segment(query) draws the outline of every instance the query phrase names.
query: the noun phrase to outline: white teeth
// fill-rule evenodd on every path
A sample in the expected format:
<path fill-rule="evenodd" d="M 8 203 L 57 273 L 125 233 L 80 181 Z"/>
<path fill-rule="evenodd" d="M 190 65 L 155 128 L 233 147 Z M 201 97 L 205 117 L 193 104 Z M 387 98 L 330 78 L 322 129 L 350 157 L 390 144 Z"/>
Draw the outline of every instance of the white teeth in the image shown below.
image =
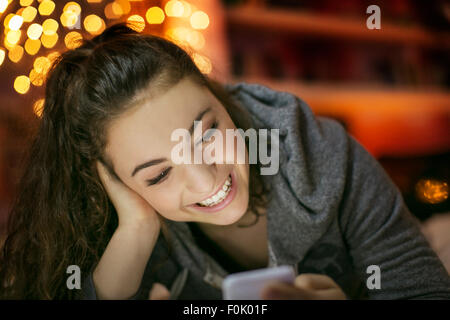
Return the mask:
<path fill-rule="evenodd" d="M 230 191 L 231 189 L 231 177 L 229 176 L 222 187 L 217 194 L 199 203 L 202 206 L 211 206 L 216 205 L 224 200 Z"/>

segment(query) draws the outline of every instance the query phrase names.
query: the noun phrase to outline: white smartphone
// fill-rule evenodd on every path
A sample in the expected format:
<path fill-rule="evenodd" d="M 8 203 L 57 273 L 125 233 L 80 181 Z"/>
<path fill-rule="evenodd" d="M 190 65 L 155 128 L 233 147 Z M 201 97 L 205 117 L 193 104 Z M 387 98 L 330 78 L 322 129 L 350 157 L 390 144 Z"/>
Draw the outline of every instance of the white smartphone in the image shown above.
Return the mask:
<path fill-rule="evenodd" d="M 279 281 L 289 283 L 293 283 L 296 275 L 294 267 L 285 265 L 287 266 L 282 266 L 235 273 L 227 276 L 222 283 L 223 299 L 226 300 L 261 300 L 262 289 L 266 286 L 265 285 L 271 281 Z"/>

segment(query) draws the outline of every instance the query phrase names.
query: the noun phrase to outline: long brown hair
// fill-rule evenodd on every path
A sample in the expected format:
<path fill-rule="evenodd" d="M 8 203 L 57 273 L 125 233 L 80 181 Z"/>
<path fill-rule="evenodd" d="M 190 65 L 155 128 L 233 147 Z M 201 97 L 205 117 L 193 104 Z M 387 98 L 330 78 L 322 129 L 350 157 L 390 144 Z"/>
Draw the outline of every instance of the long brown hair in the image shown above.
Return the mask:
<path fill-rule="evenodd" d="M 45 101 L 39 127 L 31 143 L 8 222 L 7 237 L 0 255 L 0 298 L 15 299 L 68 299 L 77 298 L 77 290 L 68 290 L 66 286 L 66 267 L 74 264 L 79 266 L 84 275 L 99 261 L 118 223 L 117 215 L 98 176 L 95 164 L 96 160 L 101 160 L 108 168 L 111 174 L 116 175 L 104 153 L 106 142 L 104 127 L 111 119 L 122 114 L 130 105 L 137 93 L 151 85 L 156 90 L 166 90 L 188 75 L 198 83 L 207 87 L 224 104 L 236 126 L 245 130 L 251 126 L 251 122 L 228 95 L 222 85 L 206 77 L 196 66 L 187 52 L 173 43 L 157 36 L 140 34 L 123 24 L 117 24 L 107 29 L 101 34 L 89 40 L 85 40 L 78 48 L 64 52 L 53 64 L 46 81 Z M 265 193 L 255 166 L 251 165 L 250 196 L 249 209 L 256 213 L 256 207 L 261 205 L 261 195 Z"/>

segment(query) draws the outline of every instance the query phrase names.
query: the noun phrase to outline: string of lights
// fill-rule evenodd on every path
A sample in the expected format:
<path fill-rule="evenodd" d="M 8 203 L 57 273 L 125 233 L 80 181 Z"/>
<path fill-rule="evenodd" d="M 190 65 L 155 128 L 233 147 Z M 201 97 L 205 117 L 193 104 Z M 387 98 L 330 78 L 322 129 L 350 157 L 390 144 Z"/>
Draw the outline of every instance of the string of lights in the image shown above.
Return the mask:
<path fill-rule="evenodd" d="M 27 94 L 32 86 L 40 87 L 44 85 L 46 75 L 54 59 L 59 56 L 60 52 L 78 47 L 83 39 L 102 33 L 108 25 L 118 22 L 125 22 L 136 31 L 158 35 L 174 42 L 186 49 L 191 54 L 194 61 L 203 73 L 208 74 L 212 71 L 211 60 L 202 51 L 206 43 L 203 31 L 208 28 L 210 21 L 209 15 L 194 4 L 187 1 L 171 0 L 167 1 L 123 0 L 94 0 L 72 1 L 30 0 L 0 0 L 0 25 L 4 30 L 0 34 L 2 38 L 0 46 L 0 68 L 7 63 L 20 64 L 21 73 L 16 76 L 12 85 L 18 94 Z M 33 109 L 36 115 L 40 117 L 44 99 L 38 99 L 34 104 Z"/>

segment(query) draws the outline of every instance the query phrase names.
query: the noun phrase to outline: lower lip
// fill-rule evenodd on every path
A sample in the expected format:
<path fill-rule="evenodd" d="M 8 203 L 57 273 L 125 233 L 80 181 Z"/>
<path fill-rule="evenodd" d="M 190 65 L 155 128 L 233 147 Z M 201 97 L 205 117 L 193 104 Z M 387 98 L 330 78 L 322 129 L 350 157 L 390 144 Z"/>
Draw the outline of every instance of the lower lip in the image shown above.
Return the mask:
<path fill-rule="evenodd" d="M 196 204 L 190 206 L 197 210 L 210 213 L 217 212 L 223 209 L 229 205 L 233 200 L 235 197 L 237 193 L 237 188 L 236 177 L 233 170 L 232 170 L 231 175 L 231 189 L 227 196 L 223 201 L 218 204 L 214 206 L 208 207 L 203 207 Z"/>

